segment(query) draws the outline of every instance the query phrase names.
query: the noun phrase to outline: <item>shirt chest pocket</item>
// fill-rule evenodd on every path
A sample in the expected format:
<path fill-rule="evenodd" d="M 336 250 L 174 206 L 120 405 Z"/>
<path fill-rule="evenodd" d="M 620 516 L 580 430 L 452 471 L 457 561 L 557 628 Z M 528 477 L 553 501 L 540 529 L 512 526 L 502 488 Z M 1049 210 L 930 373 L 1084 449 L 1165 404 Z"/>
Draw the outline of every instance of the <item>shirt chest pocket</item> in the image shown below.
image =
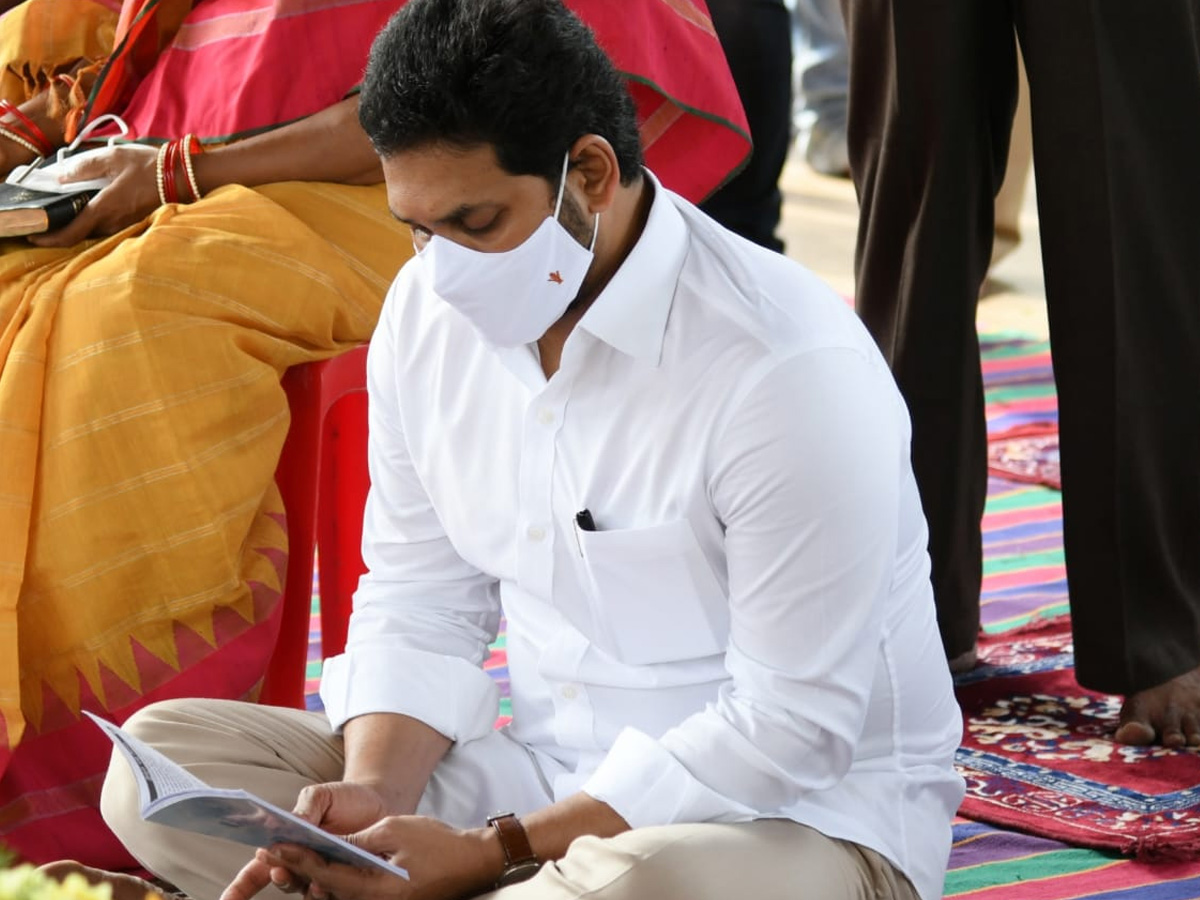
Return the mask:
<path fill-rule="evenodd" d="M 679 520 L 646 528 L 578 532 L 588 593 L 598 632 L 593 638 L 598 647 L 626 664 L 641 665 L 702 658 L 724 652 L 729 626 L 729 607 L 726 594 L 714 574 L 687 520 Z"/>

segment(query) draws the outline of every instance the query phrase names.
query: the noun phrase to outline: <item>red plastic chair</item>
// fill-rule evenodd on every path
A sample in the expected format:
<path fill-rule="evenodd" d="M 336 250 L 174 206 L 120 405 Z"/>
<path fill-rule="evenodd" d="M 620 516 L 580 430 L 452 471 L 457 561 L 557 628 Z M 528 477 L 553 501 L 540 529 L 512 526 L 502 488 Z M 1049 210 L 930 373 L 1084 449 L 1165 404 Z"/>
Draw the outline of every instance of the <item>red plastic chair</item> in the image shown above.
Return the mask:
<path fill-rule="evenodd" d="M 276 649 L 265 676 L 259 702 L 303 709 L 311 609 L 314 549 L 319 552 L 319 580 L 322 657 L 340 654 L 345 644 L 352 595 L 365 568 L 361 555 L 362 518 L 369 482 L 366 461 L 367 432 L 366 345 L 329 359 L 290 368 L 282 380 L 291 409 L 291 423 L 276 474 L 286 510 L 289 548 L 281 627 Z"/>

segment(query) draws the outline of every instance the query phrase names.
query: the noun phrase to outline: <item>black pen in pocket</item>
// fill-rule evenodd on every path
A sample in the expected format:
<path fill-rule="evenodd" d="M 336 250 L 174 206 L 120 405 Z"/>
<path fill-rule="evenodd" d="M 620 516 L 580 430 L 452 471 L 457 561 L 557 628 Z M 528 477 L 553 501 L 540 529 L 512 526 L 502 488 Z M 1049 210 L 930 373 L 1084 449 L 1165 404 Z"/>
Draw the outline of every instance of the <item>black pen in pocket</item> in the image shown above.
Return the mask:
<path fill-rule="evenodd" d="M 596 528 L 594 520 L 589 510 L 586 508 L 575 514 L 574 523 L 576 540 L 578 549 L 581 557 L 583 557 L 582 541 L 580 537 L 580 532 L 595 532 Z"/>

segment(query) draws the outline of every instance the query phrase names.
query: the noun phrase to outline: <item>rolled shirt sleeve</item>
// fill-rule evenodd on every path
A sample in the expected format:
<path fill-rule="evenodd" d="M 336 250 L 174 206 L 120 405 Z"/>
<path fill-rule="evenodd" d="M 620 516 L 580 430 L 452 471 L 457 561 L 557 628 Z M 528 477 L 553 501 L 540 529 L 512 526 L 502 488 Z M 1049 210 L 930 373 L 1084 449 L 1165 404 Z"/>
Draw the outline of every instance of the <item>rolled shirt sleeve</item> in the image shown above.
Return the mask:
<path fill-rule="evenodd" d="M 627 727 L 582 790 L 612 806 L 632 827 L 699 821 L 741 821 L 780 813 L 806 794 L 838 784 L 853 762 L 872 690 L 897 548 L 901 478 L 908 459 L 908 418 L 884 363 L 855 348 L 826 348 L 771 362 L 747 376 L 747 387 L 715 434 L 710 451 L 710 499 L 724 526 L 732 619 L 725 665 L 731 677 L 713 703 L 656 738 Z"/>
<path fill-rule="evenodd" d="M 369 430 L 368 459 L 371 484 L 364 515 L 363 556 L 368 569 L 355 594 L 345 653 L 326 661 L 319 693 L 335 731 L 353 717 L 380 711 L 413 716 L 456 742 L 484 736 L 491 730 L 498 712 L 499 690 L 481 667 L 500 624 L 498 582 L 462 559 L 447 537 L 409 457 L 397 402 L 395 352 L 391 312 L 395 300 L 389 296 L 368 353 Z"/>

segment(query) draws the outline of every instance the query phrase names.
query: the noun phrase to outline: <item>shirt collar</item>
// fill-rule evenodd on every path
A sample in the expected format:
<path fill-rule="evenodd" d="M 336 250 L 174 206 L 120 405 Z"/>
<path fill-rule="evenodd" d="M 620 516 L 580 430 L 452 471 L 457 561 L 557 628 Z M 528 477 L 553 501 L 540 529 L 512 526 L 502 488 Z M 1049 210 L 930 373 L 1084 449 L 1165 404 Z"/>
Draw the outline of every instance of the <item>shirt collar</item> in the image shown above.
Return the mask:
<path fill-rule="evenodd" d="M 657 366 L 660 360 L 667 321 L 688 246 L 687 227 L 671 196 L 651 171 L 642 169 L 653 192 L 650 210 L 642 233 L 629 254 L 576 326 L 621 352 Z"/>

